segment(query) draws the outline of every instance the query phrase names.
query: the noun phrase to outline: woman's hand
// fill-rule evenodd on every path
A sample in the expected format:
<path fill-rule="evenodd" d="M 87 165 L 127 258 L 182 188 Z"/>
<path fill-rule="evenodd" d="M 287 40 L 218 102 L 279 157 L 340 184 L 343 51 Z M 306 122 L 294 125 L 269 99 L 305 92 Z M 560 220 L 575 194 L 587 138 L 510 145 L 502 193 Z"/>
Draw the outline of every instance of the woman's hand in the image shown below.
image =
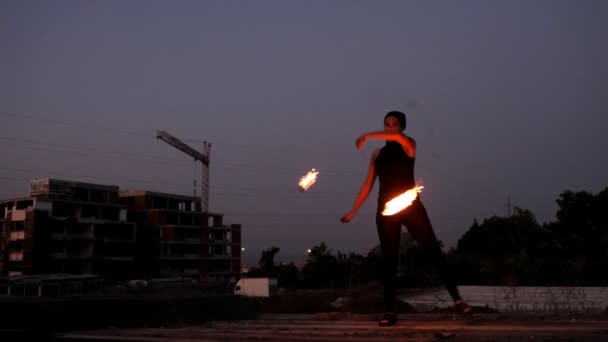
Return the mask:
<path fill-rule="evenodd" d="M 358 150 L 361 150 L 364 146 L 367 138 L 365 134 L 364 134 L 360 136 L 359 136 L 356 141 L 356 146 Z"/>
<path fill-rule="evenodd" d="M 355 216 L 356 212 L 354 211 L 350 211 L 350 212 L 342 216 L 340 220 L 341 220 L 342 223 L 347 223 Z"/>

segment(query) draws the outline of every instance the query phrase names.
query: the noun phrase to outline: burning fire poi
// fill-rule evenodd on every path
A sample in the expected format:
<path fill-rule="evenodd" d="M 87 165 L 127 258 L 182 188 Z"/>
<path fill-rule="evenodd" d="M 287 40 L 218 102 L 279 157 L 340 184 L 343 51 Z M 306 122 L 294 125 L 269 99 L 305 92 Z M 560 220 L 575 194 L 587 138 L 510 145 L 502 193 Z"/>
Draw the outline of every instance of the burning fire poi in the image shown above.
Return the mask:
<path fill-rule="evenodd" d="M 395 214 L 403 210 L 409 206 L 416 198 L 421 191 L 424 186 L 417 186 L 408 190 L 402 194 L 392 199 L 385 204 L 385 209 L 380 213 L 385 216 L 390 216 Z"/>
<path fill-rule="evenodd" d="M 318 173 L 320 172 L 317 171 L 313 168 L 312 170 L 308 172 L 305 176 L 302 177 L 298 184 L 298 188 L 299 187 L 301 191 L 306 191 L 316 182 Z"/>

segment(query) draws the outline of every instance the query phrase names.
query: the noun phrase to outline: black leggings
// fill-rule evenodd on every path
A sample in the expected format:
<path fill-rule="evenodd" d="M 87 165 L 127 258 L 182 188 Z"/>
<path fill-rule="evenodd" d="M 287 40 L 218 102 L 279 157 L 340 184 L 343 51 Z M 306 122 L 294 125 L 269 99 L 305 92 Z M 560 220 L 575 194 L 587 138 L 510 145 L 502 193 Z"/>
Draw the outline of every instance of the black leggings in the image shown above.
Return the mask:
<path fill-rule="evenodd" d="M 407 208 L 403 212 L 390 216 L 382 216 L 379 211 L 376 216 L 376 220 L 377 228 L 381 244 L 383 260 L 384 294 L 385 307 L 387 312 L 395 312 L 396 276 L 398 261 L 399 243 L 401 232 L 401 225 L 405 225 L 411 235 L 425 251 L 431 259 L 433 263 L 437 268 L 448 291 L 454 301 L 461 299 L 453 277 L 449 271 L 446 260 L 433 230 L 425 208 L 418 198 Z"/>

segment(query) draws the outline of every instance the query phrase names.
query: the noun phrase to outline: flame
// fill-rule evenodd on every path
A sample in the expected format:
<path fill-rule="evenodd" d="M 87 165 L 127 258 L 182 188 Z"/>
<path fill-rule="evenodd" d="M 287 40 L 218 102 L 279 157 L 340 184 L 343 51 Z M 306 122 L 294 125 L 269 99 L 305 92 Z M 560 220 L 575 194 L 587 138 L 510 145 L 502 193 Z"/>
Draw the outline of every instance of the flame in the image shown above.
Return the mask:
<path fill-rule="evenodd" d="M 421 191 L 424 186 L 417 186 L 408 190 L 402 194 L 392 199 L 385 204 L 385 209 L 380 213 L 385 216 L 390 216 L 395 214 L 403 210 L 409 206 L 416 198 Z"/>
<path fill-rule="evenodd" d="M 312 170 L 308 172 L 305 176 L 302 177 L 298 184 L 299 188 L 303 191 L 306 191 L 316 182 L 318 173 L 320 172 L 317 171 L 313 168 Z"/>

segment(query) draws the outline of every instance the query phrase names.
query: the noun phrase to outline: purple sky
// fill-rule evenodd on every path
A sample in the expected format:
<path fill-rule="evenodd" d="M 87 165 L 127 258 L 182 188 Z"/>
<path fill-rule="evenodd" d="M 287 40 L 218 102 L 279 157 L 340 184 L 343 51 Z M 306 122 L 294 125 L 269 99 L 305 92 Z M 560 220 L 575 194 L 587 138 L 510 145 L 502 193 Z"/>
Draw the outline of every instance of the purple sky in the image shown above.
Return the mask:
<path fill-rule="evenodd" d="M 0 199 L 27 195 L 29 178 L 53 177 L 116 185 L 126 189 L 192 194 L 194 163 L 185 155 L 155 138 L 156 129 L 166 130 L 179 138 L 212 141 L 211 211 L 225 213 L 225 222 L 243 224 L 245 262 L 257 261 L 262 249 L 275 245 L 281 248 L 278 260 L 302 259 L 310 247 L 324 241 L 335 250 L 363 253 L 378 243 L 373 216 L 378 186 L 352 222 L 343 226 L 338 218 L 349 210 L 365 175 L 370 152 L 383 144 L 372 141 L 362 152 L 354 148 L 355 137 L 364 132 L 381 129 L 384 112 L 401 109 L 409 116 L 407 133 L 418 141 L 416 177 L 424 183 L 423 198 L 439 238 L 452 247 L 474 219 L 507 213 L 507 201 L 533 211 L 541 222 L 554 219 L 557 195 L 565 189 L 598 192 L 608 185 L 608 137 L 608 2 L 604 1 L 66 1 L 31 1 L 3 0 L 0 7 Z M 320 171 L 319 180 L 308 193 L 300 193 L 295 186 L 300 177 L 313 166 Z"/>

